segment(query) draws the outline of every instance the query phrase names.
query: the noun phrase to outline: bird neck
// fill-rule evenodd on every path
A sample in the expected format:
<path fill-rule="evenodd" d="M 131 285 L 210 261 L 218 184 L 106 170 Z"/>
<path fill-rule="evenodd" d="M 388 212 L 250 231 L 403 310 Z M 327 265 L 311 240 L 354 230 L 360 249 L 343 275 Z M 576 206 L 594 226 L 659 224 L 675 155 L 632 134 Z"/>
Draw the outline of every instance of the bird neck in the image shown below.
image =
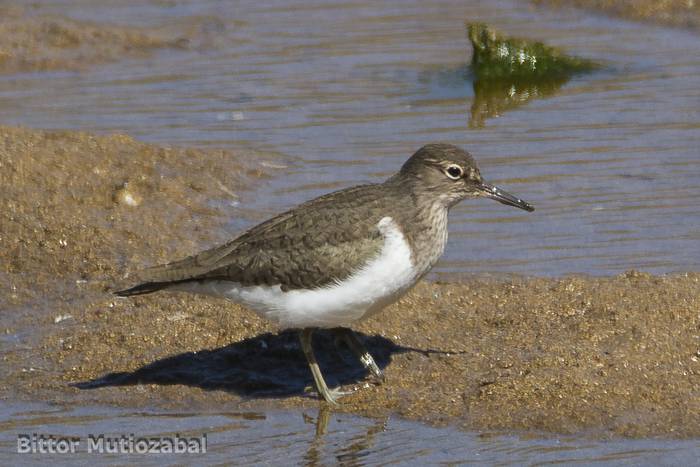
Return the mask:
<path fill-rule="evenodd" d="M 443 253 L 448 237 L 447 223 L 448 217 L 448 205 L 433 191 L 419 185 L 420 180 L 416 181 L 400 177 L 391 177 L 386 183 L 391 185 L 396 197 L 395 211 L 405 229 L 404 233 L 411 247 L 414 264 L 420 277 L 427 272 L 437 261 Z"/>

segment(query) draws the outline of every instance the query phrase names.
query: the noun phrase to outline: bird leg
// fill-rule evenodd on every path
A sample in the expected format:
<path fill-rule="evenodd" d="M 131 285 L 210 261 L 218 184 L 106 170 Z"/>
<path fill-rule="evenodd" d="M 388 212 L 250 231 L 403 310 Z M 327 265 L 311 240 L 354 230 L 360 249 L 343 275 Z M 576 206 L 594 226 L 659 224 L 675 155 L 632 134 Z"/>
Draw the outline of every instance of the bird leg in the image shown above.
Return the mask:
<path fill-rule="evenodd" d="M 301 348 L 304 353 L 312 373 L 317 391 L 323 397 L 325 401 L 332 405 L 338 405 L 337 399 L 338 397 L 349 393 L 341 391 L 337 388 L 333 389 L 329 389 L 323 377 L 319 366 L 314 354 L 312 346 L 312 336 L 314 329 L 312 328 L 305 328 L 301 330 L 300 335 Z"/>
<path fill-rule="evenodd" d="M 357 357 L 363 365 L 379 382 L 385 382 L 385 377 L 382 371 L 378 366 L 372 356 L 362 343 L 355 333 L 351 329 L 345 328 L 336 328 L 335 331 L 340 340 L 342 340 Z"/>

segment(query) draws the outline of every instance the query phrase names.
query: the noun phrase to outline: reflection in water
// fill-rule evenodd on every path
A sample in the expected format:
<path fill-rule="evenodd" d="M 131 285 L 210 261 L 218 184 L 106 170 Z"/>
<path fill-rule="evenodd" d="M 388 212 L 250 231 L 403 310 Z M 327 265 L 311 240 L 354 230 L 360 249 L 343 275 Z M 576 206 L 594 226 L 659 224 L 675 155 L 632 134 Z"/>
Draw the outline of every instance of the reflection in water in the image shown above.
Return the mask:
<path fill-rule="evenodd" d="M 337 413 L 321 408 L 315 416 L 286 411 L 271 411 L 264 413 L 239 413 L 231 412 L 209 413 L 138 411 L 122 408 L 87 407 L 69 408 L 38 403 L 18 405 L 0 404 L 0 465 L 92 465 L 96 463 L 148 466 L 160 466 L 165 464 L 250 465 L 345 465 L 410 464 L 415 465 L 438 464 L 532 464 L 625 462 L 631 465 L 694 465 L 700 455 L 700 448 L 695 440 L 602 440 L 563 436 L 523 437 L 493 433 L 480 434 L 464 432 L 451 428 L 434 428 L 423 424 L 396 419 L 375 419 Z M 87 452 L 86 442 L 88 434 L 118 436 L 131 433 L 140 437 L 200 436 L 206 432 L 208 449 L 206 455 L 150 454 L 134 454 L 115 456 Z M 17 454 L 17 433 L 40 433 L 81 438 L 80 448 L 73 454 Z"/>
<path fill-rule="evenodd" d="M 388 423 L 388 417 L 383 418 L 375 420 L 373 424 L 367 426 L 366 430 L 362 433 L 358 433 L 353 437 L 349 438 L 346 445 L 339 450 L 336 457 L 342 464 L 357 465 L 363 465 L 362 458 L 367 456 L 368 452 L 372 449 L 377 441 L 378 435 L 386 431 Z"/>
<path fill-rule="evenodd" d="M 308 449 L 304 456 L 304 463 L 309 466 L 322 465 L 321 461 L 324 445 L 324 437 L 327 432 L 328 426 L 330 420 L 331 412 L 329 406 L 325 404 L 321 404 L 319 407 L 318 414 L 315 420 L 311 417 L 304 413 L 303 415 L 305 423 L 313 424 L 315 427 L 315 434 L 313 439 L 309 444 Z"/>
<path fill-rule="evenodd" d="M 525 104 L 533 99 L 544 98 L 554 95 L 570 78 L 565 76 L 560 76 L 549 79 L 531 80 L 514 78 L 510 79 L 478 79 L 473 82 L 474 98 L 471 105 L 469 126 L 473 128 L 483 127 L 486 119 L 500 116 L 505 112 Z"/>
<path fill-rule="evenodd" d="M 357 433 L 349 437 L 342 444 L 326 446 L 325 439 L 333 413 L 327 404 L 322 404 L 319 408 L 317 416 L 315 420 L 310 416 L 303 414 L 305 422 L 315 424 L 315 436 L 309 444 L 304 460 L 305 465 L 312 466 L 326 465 L 326 459 L 330 456 L 343 465 L 364 465 L 363 458 L 367 456 L 377 441 L 377 435 L 386 431 L 389 420 L 388 416 L 374 420 L 368 419 L 368 423 L 361 427 Z M 325 452 L 327 447 L 329 452 Z"/>
<path fill-rule="evenodd" d="M 512 77 L 478 79 L 471 66 L 466 63 L 458 66 L 446 67 L 435 67 L 421 72 L 418 76 L 418 81 L 432 89 L 434 93 L 440 93 L 440 98 L 444 100 L 448 99 L 460 102 L 468 102 L 469 86 L 473 91 L 468 126 L 474 129 L 483 128 L 487 119 L 501 116 L 507 111 L 516 109 L 534 99 L 552 97 L 570 80 L 571 76 L 559 75 L 548 78 L 534 78 Z M 413 107 L 420 108 L 436 101 L 438 97 L 431 97 L 414 100 Z"/>

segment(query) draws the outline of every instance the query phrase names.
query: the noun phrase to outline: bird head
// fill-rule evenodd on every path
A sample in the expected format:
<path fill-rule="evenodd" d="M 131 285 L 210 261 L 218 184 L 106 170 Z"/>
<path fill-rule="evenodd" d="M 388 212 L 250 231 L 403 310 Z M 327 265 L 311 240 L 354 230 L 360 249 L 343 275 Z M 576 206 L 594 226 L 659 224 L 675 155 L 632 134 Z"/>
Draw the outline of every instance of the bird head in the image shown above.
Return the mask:
<path fill-rule="evenodd" d="M 528 203 L 499 188 L 484 182 L 474 159 L 469 153 L 458 147 L 450 144 L 435 143 L 426 145 L 421 148 L 406 161 L 397 177 L 415 184 L 417 189 L 436 197 L 448 208 L 469 197 L 487 197 L 508 205 L 528 211 L 534 211 L 534 207 Z"/>

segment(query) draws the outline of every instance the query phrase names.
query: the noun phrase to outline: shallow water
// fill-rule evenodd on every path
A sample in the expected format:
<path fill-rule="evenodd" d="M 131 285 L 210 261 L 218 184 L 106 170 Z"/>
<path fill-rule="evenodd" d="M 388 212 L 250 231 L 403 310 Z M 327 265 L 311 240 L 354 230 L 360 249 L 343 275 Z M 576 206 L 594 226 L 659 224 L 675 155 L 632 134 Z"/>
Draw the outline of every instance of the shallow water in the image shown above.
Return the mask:
<path fill-rule="evenodd" d="M 202 414 L 196 413 L 141 411 L 93 407 L 70 409 L 40 404 L 0 407 L 0 420 L 12 420 L 0 423 L 0 465 L 17 465 L 21 463 L 51 461 L 52 465 L 90 465 L 114 462 L 144 465 L 195 463 L 202 465 L 234 464 L 239 465 L 408 465 L 444 464 L 448 465 L 489 464 L 539 465 L 548 464 L 683 465 L 692 465 L 700 454 L 700 445 L 695 441 L 617 440 L 604 441 L 577 437 L 532 438 L 495 433 L 472 434 L 452 429 L 438 429 L 417 423 L 394 419 L 372 419 L 328 412 L 308 411 L 300 413 L 282 411 Z M 114 437 L 132 434 L 136 437 L 200 437 L 207 434 L 207 454 L 111 454 L 88 452 L 88 435 Z M 74 454 L 17 454 L 17 435 L 31 433 L 80 438 Z"/>
<path fill-rule="evenodd" d="M 280 155 L 269 159 L 279 176 L 246 197 L 232 216 L 232 232 L 315 195 L 363 181 L 377 181 L 396 170 L 405 158 L 427 141 L 446 141 L 462 145 L 476 156 L 486 178 L 536 205 L 537 211 L 531 215 L 485 200 L 463 202 L 451 215 L 451 243 L 435 275 L 470 273 L 510 273 L 548 275 L 574 273 L 613 274 L 633 268 L 659 273 L 697 269 L 700 265 L 698 201 L 700 187 L 700 57 L 697 52 L 698 36 L 689 32 L 620 21 L 574 11 L 536 9 L 527 2 L 305 2 L 299 6 L 286 2 L 237 2 L 233 5 L 216 1 L 142 2 L 94 2 L 68 0 L 35 2 L 41 10 L 78 18 L 144 26 L 197 27 L 202 33 L 190 51 L 161 51 L 152 58 L 96 67 L 87 71 L 28 74 L 0 77 L 0 106 L 5 109 L 0 122 L 50 128 L 73 128 L 103 132 L 122 131 L 147 141 L 228 148 L 250 147 Z M 511 35 L 534 38 L 606 64 L 603 70 L 573 79 L 547 97 L 508 109 L 478 125 L 469 122 L 474 93 L 467 65 L 470 53 L 464 26 L 465 20 L 486 22 Z"/>

